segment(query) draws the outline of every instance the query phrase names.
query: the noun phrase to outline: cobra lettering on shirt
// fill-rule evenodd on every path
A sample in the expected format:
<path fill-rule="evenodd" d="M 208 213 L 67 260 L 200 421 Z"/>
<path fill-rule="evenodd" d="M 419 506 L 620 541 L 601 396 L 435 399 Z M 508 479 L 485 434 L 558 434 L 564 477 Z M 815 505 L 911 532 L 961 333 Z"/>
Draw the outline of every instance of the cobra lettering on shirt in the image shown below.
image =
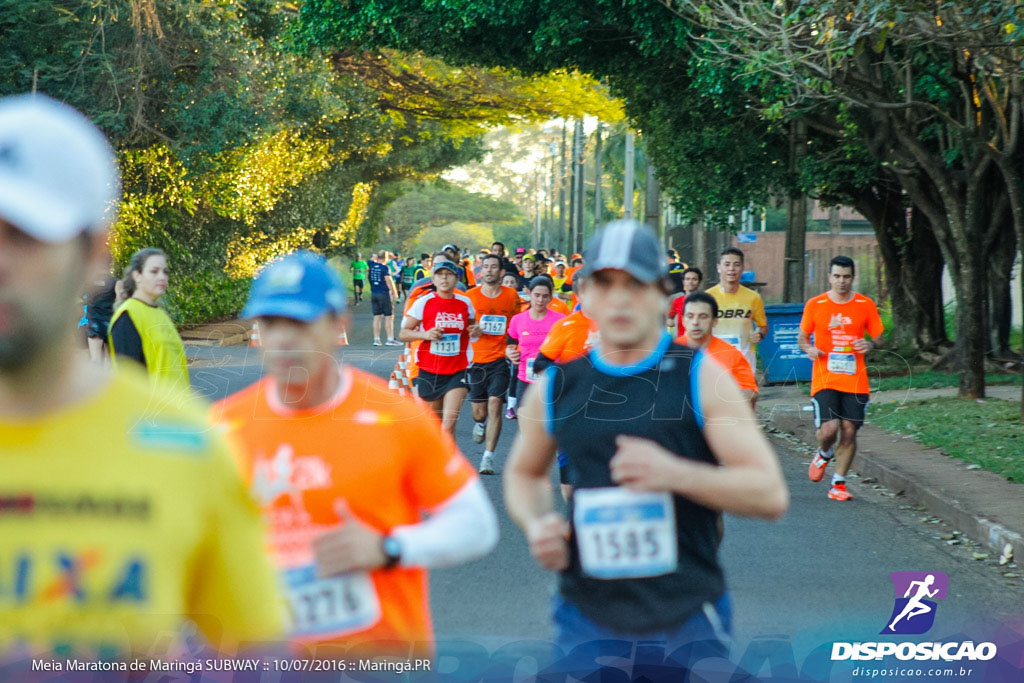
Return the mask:
<path fill-rule="evenodd" d="M 676 571 L 678 564 L 674 503 L 670 494 L 663 492 L 637 493 L 618 487 L 579 489 L 574 494 L 574 524 L 581 565 L 584 573 L 598 579 L 644 578 L 668 574 Z"/>
<path fill-rule="evenodd" d="M 482 315 L 480 319 L 479 325 L 483 333 L 489 335 L 504 335 L 506 331 L 507 321 L 507 317 L 500 315 Z"/>
<path fill-rule="evenodd" d="M 339 636 L 369 629 L 381 619 L 381 605 L 372 579 L 367 572 L 353 572 L 327 578 L 317 578 L 315 565 L 307 565 L 284 570 L 284 581 L 288 603 L 292 614 L 294 634 L 299 637 L 322 636 Z"/>
<path fill-rule="evenodd" d="M 443 335 L 441 340 L 431 340 L 430 351 L 432 355 L 450 357 L 459 355 L 460 349 L 460 339 L 461 335 L 458 333 L 448 333 Z"/>

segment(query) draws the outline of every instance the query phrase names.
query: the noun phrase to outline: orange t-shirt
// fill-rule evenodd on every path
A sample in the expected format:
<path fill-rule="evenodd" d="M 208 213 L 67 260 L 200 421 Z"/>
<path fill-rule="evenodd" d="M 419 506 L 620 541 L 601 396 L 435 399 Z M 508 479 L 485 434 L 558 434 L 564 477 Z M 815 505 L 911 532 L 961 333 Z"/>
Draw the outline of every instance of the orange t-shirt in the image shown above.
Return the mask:
<path fill-rule="evenodd" d="M 740 351 L 730 344 L 719 338 L 712 336 L 710 342 L 702 349 L 706 354 L 730 373 L 741 389 L 753 391 L 758 394 L 758 386 L 748 360 Z M 677 343 L 687 346 L 689 341 L 685 334 L 676 339 Z"/>
<path fill-rule="evenodd" d="M 476 314 L 476 319 L 483 333 L 479 339 L 472 343 L 474 364 L 488 363 L 505 357 L 508 323 L 511 318 L 520 312 L 520 299 L 517 291 L 503 286 L 498 296 L 493 298 L 487 297 L 479 286 L 467 291 L 465 295 L 472 301 Z"/>
<path fill-rule="evenodd" d="M 864 338 L 865 332 L 872 337 L 879 337 L 885 331 L 873 299 L 855 292 L 850 301 L 840 304 L 833 301 L 826 292 L 807 301 L 804 307 L 800 328 L 806 335 L 814 334 L 814 344 L 823 354 L 813 363 L 811 396 L 824 388 L 849 393 L 870 393 L 870 388 L 863 354 L 855 351 L 852 346 L 854 340 Z"/>
<path fill-rule="evenodd" d="M 433 632 L 429 609 L 426 569 L 410 567 L 358 572 L 317 580 L 312 540 L 339 524 L 338 501 L 345 500 L 351 513 L 380 533 L 422 521 L 422 513 L 444 503 L 478 476 L 423 402 L 389 392 L 385 381 L 352 367 L 343 368 L 338 395 L 319 408 L 296 412 L 282 405 L 277 397 L 274 378 L 269 377 L 213 405 L 210 416 L 236 441 L 240 471 L 262 511 L 268 530 L 268 543 L 292 612 L 292 638 L 305 644 L 338 643 L 371 653 L 382 649 L 407 656 L 412 650 L 429 655 Z"/>
<path fill-rule="evenodd" d="M 584 355 L 599 340 L 599 334 L 596 323 L 587 317 L 580 311 L 576 311 L 556 322 L 541 345 L 539 353 L 556 362 L 563 363 L 569 362 Z"/>
<path fill-rule="evenodd" d="M 561 314 L 564 316 L 568 316 L 570 312 L 569 306 L 563 301 L 554 297 L 549 305 L 549 309 Z"/>

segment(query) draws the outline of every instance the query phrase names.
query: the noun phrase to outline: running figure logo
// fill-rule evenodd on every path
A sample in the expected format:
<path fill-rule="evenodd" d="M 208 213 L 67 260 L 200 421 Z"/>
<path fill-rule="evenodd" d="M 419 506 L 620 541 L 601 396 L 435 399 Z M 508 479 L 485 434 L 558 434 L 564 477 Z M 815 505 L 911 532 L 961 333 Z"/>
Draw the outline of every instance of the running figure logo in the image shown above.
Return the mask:
<path fill-rule="evenodd" d="M 937 572 L 895 572 L 890 574 L 896 596 L 893 611 L 888 624 L 880 634 L 918 635 L 926 632 L 933 626 L 937 604 L 934 600 L 944 600 L 948 591 L 949 579 L 945 573 Z"/>

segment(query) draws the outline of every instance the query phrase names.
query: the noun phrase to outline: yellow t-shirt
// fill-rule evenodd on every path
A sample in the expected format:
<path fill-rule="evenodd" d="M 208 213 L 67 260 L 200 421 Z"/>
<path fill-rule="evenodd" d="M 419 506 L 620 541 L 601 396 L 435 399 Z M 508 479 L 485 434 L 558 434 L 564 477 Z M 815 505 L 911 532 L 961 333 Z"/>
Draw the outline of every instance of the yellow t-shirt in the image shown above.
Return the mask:
<path fill-rule="evenodd" d="M 258 509 L 248 496 L 226 444 L 205 418 L 200 405 L 182 394 L 154 393 L 142 372 L 121 367 L 97 394 L 80 404 L 29 422 L 0 419 L 0 654 L 26 646 L 35 653 L 51 652 L 106 657 L 148 652 L 157 642 L 173 641 L 186 616 L 196 623 L 213 646 L 230 653 L 240 642 L 270 640 L 282 633 L 285 611 L 264 547 Z"/>
<path fill-rule="evenodd" d="M 756 367 L 756 346 L 750 343 L 750 335 L 752 331 L 752 323 L 762 328 L 767 326 L 767 321 L 763 301 L 758 293 L 741 285 L 735 294 L 726 294 L 719 284 L 708 289 L 706 293 L 714 297 L 719 307 L 717 323 L 712 334 L 737 348 L 747 359 L 752 369 Z"/>

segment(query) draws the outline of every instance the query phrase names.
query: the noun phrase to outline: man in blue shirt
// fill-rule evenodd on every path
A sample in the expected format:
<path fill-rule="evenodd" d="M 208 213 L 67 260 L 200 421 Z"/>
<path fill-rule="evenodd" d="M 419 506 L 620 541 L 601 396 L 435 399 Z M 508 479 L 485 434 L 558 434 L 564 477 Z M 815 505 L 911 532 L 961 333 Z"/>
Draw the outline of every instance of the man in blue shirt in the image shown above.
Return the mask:
<path fill-rule="evenodd" d="M 383 321 L 387 337 L 386 346 L 401 346 L 400 342 L 395 339 L 393 329 L 393 316 L 392 301 L 397 299 L 397 291 L 390 270 L 386 264 L 387 252 L 383 250 L 374 255 L 368 265 L 368 278 L 371 290 L 371 302 L 373 317 L 373 346 L 381 346 L 381 325 Z"/>

